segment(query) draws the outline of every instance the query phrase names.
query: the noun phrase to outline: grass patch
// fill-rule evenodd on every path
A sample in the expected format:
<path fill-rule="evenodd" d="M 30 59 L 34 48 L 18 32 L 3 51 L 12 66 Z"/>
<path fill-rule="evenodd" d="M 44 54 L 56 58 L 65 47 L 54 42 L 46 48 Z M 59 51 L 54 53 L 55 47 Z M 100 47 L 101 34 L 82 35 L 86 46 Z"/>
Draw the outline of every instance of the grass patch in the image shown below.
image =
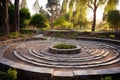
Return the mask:
<path fill-rule="evenodd" d="M 58 44 L 57 44 L 53 46 L 54 48 L 61 49 L 73 49 L 77 47 L 74 45 L 62 43 Z"/>

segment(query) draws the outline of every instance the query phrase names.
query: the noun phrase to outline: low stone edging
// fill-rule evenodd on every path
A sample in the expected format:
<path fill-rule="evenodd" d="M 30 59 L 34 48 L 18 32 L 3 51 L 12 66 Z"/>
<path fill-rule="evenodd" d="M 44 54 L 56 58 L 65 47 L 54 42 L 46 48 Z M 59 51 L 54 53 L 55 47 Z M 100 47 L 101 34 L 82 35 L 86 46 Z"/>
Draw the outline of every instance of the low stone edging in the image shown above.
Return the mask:
<path fill-rule="evenodd" d="M 13 39 L 8 40 L 4 41 L 1 41 L 0 43 L 0 47 L 3 46 L 13 43 L 23 42 L 26 41 L 39 40 L 46 40 L 46 39 L 39 37 L 35 38 L 37 37 L 33 37 L 29 38 L 25 38 Z"/>
<path fill-rule="evenodd" d="M 98 41 L 110 43 L 117 45 L 120 45 L 120 41 L 119 40 L 115 40 L 111 39 L 101 38 L 89 37 L 79 37 L 75 39 L 80 40 L 85 40 Z"/>
<path fill-rule="evenodd" d="M 81 49 L 81 47 L 77 45 L 76 46 L 75 44 L 76 48 L 70 49 L 59 49 L 52 47 L 55 45 L 52 45 L 50 46 L 48 51 L 54 54 L 79 54 Z"/>
<path fill-rule="evenodd" d="M 94 70 L 76 70 L 72 71 L 74 70 L 70 71 L 58 71 L 60 70 L 56 71 L 58 70 L 54 71 L 55 70 L 47 68 L 43 68 L 37 67 L 33 69 L 33 67 L 29 66 L 25 66 L 27 65 L 23 66 L 26 68 L 22 68 L 21 66 L 17 66 L 17 67 L 15 66 L 20 64 L 14 64 L 13 62 L 9 62 L 5 59 L 2 60 L 4 61 L 10 65 L 11 67 L 15 67 L 19 69 L 20 67 L 22 71 L 23 70 L 24 70 L 29 73 L 35 74 L 35 73 L 39 75 L 45 74 L 43 75 L 49 75 L 48 79 L 49 77 L 50 79 L 50 76 L 64 77 L 68 76 L 66 77 L 70 76 L 68 77 L 84 76 L 85 74 L 85 76 L 92 75 L 99 75 L 97 74 L 101 75 L 105 75 L 103 74 L 107 75 L 112 74 L 117 74 L 114 72 L 118 72 L 119 74 L 120 68 L 114 68 L 108 69 Z M 17 39 L 9 40 L 1 42 L 0 41 L 0 46 L 8 45 L 8 44 L 20 42 L 27 41 L 36 40 L 40 40 L 43 38 L 26 38 L 24 39 Z M 86 37 L 84 38 L 78 38 L 82 40 L 82 39 L 85 40 L 89 40 L 100 41 L 104 42 L 113 43 L 113 45 L 115 41 L 115 44 L 120 45 L 120 41 L 116 40 L 106 39 L 96 38 L 92 38 Z M 29 70 L 31 71 L 26 71 Z M 39 72 L 40 71 L 42 72 Z"/>

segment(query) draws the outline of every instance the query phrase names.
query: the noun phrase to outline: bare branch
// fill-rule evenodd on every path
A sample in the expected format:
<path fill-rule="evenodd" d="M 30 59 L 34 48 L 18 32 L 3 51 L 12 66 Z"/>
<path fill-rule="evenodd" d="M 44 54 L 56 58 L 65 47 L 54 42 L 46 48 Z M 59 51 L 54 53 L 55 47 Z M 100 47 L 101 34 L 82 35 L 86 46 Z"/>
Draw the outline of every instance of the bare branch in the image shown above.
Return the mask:
<path fill-rule="evenodd" d="M 87 4 L 89 8 L 91 8 L 93 10 L 95 9 L 90 5 L 89 1 L 88 4 Z"/>

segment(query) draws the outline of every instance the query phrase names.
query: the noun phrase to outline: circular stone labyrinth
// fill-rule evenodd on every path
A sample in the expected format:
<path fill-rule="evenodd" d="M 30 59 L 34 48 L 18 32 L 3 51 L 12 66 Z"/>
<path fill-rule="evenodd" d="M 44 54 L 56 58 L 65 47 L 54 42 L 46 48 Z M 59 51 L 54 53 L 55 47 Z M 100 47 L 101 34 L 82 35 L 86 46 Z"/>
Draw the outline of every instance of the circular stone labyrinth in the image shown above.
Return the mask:
<path fill-rule="evenodd" d="M 32 41 L 21 42 L 12 44 L 8 46 L 7 47 L 4 51 L 0 59 L 0 62 L 4 64 L 8 65 L 12 67 L 28 71 L 32 71 L 33 72 L 50 74 L 53 76 L 70 76 L 89 75 L 96 75 L 107 74 L 111 74 L 120 73 L 120 46 L 108 43 L 95 41 L 76 40 L 57 39 L 53 41 L 44 40 Z M 48 52 L 48 49 L 50 45 L 53 45 L 57 43 L 62 43 L 60 42 L 68 43 L 80 46 L 81 48 L 81 52 L 77 54 L 55 54 Z"/>

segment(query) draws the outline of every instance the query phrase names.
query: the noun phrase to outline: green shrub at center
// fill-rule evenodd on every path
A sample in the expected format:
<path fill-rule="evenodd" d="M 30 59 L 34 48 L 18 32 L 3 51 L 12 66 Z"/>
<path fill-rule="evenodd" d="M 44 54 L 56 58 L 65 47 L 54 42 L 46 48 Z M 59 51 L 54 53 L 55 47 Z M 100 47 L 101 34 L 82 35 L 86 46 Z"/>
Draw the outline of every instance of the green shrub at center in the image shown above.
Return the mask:
<path fill-rule="evenodd" d="M 61 49 L 73 49 L 77 47 L 74 45 L 62 43 L 61 44 L 57 44 L 53 46 L 54 48 Z"/>

